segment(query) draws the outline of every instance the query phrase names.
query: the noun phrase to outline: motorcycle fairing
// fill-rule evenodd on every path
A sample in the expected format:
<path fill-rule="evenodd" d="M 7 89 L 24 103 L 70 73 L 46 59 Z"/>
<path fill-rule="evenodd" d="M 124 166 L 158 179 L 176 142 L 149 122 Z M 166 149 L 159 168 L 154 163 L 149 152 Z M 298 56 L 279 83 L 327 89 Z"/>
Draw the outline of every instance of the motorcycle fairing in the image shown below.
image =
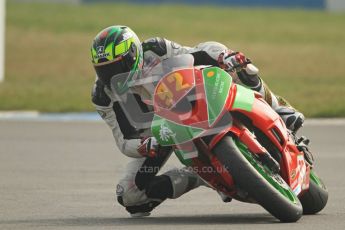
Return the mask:
<path fill-rule="evenodd" d="M 249 112 L 253 111 L 252 110 L 253 105 L 255 96 L 253 91 L 240 85 L 236 85 L 236 95 L 233 103 L 232 106 L 233 109 L 238 109 L 243 110 Z"/>
<path fill-rule="evenodd" d="M 305 162 L 303 153 L 298 150 L 290 134 L 284 130 L 287 130 L 284 123 L 277 113 L 265 102 L 263 98 L 258 95 L 256 95 L 253 101 L 251 112 L 243 108 L 233 107 L 229 110 L 233 111 L 237 111 L 242 113 L 252 121 L 254 126 L 260 129 L 272 142 L 279 150 L 282 154 L 282 162 L 280 162 L 281 168 L 282 176 L 292 189 L 297 196 L 304 190 L 309 189 L 309 175 L 310 171 Z M 248 145 L 249 149 L 253 151 L 255 146 Z M 238 131 L 236 135 L 240 135 Z"/>
<path fill-rule="evenodd" d="M 164 146 L 176 144 L 175 145 L 182 144 L 201 136 L 219 132 L 219 129 L 212 129 L 212 127 L 223 115 L 227 110 L 230 96 L 229 94 L 232 83 L 232 78 L 224 71 L 215 67 L 201 69 L 184 69 L 173 71 L 161 79 L 156 88 L 154 96 L 155 106 L 155 113 L 151 127 L 152 135 L 159 137 L 157 141 Z M 187 94 L 194 99 L 194 106 L 189 105 L 190 109 L 182 112 L 178 110 L 179 104 L 186 99 Z M 230 117 L 226 125 L 230 126 L 231 122 Z M 193 95 L 189 95 L 191 91 Z"/>
<path fill-rule="evenodd" d="M 206 97 L 206 101 L 208 118 L 208 122 L 210 127 L 214 124 L 221 115 L 224 110 L 229 94 L 229 90 L 232 84 L 232 78 L 223 70 L 219 68 L 215 67 L 207 68 L 202 70 L 203 79 L 204 83 L 204 88 Z"/>
<path fill-rule="evenodd" d="M 157 140 L 160 145 L 165 146 L 180 144 L 187 142 L 195 138 L 201 134 L 204 130 L 203 129 L 191 126 L 183 125 L 174 122 L 163 118 L 158 115 L 155 115 L 152 122 L 151 129 L 153 135 L 158 138 Z"/>

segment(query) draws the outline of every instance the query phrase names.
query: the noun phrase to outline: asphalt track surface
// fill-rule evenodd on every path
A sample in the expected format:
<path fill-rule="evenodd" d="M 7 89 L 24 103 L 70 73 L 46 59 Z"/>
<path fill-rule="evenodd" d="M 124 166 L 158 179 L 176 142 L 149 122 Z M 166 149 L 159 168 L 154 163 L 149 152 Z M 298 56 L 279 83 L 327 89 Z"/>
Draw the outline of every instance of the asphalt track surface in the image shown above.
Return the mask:
<path fill-rule="evenodd" d="M 0 121 L 0 229 L 162 229 L 253 229 L 257 230 L 284 229 L 314 229 L 345 229 L 345 154 L 344 149 L 345 139 L 345 121 L 320 123 L 316 121 L 307 124 L 302 132 L 311 138 L 313 150 L 316 154 L 317 164 L 317 171 L 324 180 L 328 187 L 330 196 L 328 204 L 320 214 L 312 216 L 303 216 L 297 223 L 285 224 L 279 222 L 262 208 L 256 205 L 237 202 L 223 203 L 215 192 L 206 188 L 199 188 L 188 193 L 176 200 L 168 200 L 154 210 L 151 216 L 147 218 L 137 219 L 130 218 L 123 208 L 115 202 L 114 193 L 116 183 L 121 176 L 127 159 L 116 148 L 109 129 L 101 122 L 40 122 Z M 168 168 L 179 164 L 174 156 L 167 163 Z"/>

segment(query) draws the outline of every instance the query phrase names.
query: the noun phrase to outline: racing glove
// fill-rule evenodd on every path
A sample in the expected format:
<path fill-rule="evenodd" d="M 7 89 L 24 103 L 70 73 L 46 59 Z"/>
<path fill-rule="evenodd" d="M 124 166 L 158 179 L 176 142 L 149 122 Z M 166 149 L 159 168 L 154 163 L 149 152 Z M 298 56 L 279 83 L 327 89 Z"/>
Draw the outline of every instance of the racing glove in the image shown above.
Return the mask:
<path fill-rule="evenodd" d="M 159 150 L 160 146 L 157 141 L 155 137 L 147 137 L 142 139 L 141 144 L 137 149 L 140 154 L 145 157 L 156 157 Z"/>
<path fill-rule="evenodd" d="M 234 71 L 238 72 L 247 67 L 247 64 L 249 64 L 252 62 L 247 58 L 246 58 L 244 54 L 240 52 L 236 52 L 229 50 L 225 50 L 219 55 L 218 60 L 219 66 L 223 69 L 229 72 L 233 72 Z"/>

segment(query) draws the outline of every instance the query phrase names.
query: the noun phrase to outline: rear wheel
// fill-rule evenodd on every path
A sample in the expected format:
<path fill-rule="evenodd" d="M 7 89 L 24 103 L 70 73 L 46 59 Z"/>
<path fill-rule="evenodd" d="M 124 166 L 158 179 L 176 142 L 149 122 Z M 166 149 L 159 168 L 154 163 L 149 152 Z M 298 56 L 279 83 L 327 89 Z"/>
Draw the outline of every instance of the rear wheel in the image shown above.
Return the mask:
<path fill-rule="evenodd" d="M 260 162 L 256 155 L 250 153 L 244 144 L 243 144 L 236 139 L 230 136 L 226 136 L 214 147 L 213 152 L 233 177 L 235 184 L 238 188 L 247 192 L 251 198 L 255 199 L 257 203 L 263 207 L 274 216 L 283 222 L 295 222 L 302 217 L 302 206 L 299 200 L 279 174 L 275 174 Z"/>
<path fill-rule="evenodd" d="M 313 170 L 312 170 L 310 174 L 310 181 L 309 190 L 303 194 L 300 198 L 303 208 L 303 213 L 306 214 L 315 214 L 319 212 L 326 206 L 328 199 L 328 192 L 326 188 L 326 187 L 322 181 L 316 174 Z"/>

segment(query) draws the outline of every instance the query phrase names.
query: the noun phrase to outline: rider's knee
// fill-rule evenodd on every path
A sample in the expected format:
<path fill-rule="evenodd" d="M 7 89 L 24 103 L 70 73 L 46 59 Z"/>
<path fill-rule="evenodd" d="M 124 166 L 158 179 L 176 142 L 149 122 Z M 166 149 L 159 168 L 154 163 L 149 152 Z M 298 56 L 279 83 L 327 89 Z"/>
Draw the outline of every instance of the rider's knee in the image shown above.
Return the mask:
<path fill-rule="evenodd" d="M 147 197 L 151 198 L 152 199 L 158 199 L 163 200 L 169 198 L 171 198 L 173 195 L 173 189 L 171 181 L 169 177 L 170 176 L 163 175 L 159 175 L 161 176 L 156 176 L 147 184 L 145 189 Z"/>

